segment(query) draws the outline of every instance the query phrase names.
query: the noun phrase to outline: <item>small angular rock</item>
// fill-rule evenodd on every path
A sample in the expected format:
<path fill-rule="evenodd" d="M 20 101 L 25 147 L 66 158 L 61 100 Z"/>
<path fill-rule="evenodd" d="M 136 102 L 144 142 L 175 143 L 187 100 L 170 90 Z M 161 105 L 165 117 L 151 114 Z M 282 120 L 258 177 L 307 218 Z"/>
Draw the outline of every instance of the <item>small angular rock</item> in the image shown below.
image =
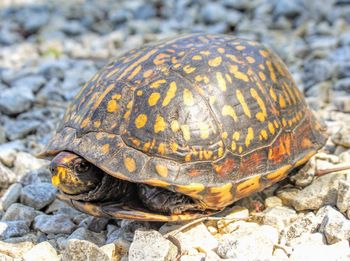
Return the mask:
<path fill-rule="evenodd" d="M 0 222 L 0 238 L 5 239 L 7 239 L 13 237 L 17 237 L 25 235 L 27 232 L 28 234 L 30 230 L 29 229 L 28 223 L 25 221 L 2 221 L 4 222 Z"/>
<path fill-rule="evenodd" d="M 28 185 L 23 188 L 21 192 L 21 203 L 32 207 L 38 210 L 39 210 L 50 204 L 55 199 L 57 190 L 56 189 L 52 184 L 48 183 L 40 183 L 38 184 Z"/>
<path fill-rule="evenodd" d="M 30 224 L 31 224 L 34 219 L 40 212 L 35 210 L 34 208 L 17 203 L 13 203 L 7 210 L 1 220 L 4 221 L 24 220 Z"/>
<path fill-rule="evenodd" d="M 73 261 L 90 260 L 109 261 L 108 255 L 104 253 L 104 251 L 99 248 L 94 244 L 90 242 L 83 240 L 82 240 L 73 239 L 68 241 L 67 247 L 62 257 L 62 261 Z"/>
<path fill-rule="evenodd" d="M 74 229 L 75 225 L 67 215 L 61 214 L 51 216 L 49 215 L 40 215 L 36 217 L 35 216 L 34 225 L 34 229 L 37 229 L 44 233 L 49 234 L 49 233 L 58 234 L 67 234 L 71 233 Z"/>
<path fill-rule="evenodd" d="M 6 211 L 9 207 L 19 199 L 22 187 L 23 186 L 19 183 L 15 183 L 10 186 L 0 200 L 0 210 L 1 208 Z"/>
<path fill-rule="evenodd" d="M 36 245 L 31 249 L 24 254 L 23 257 L 26 261 L 33 261 L 42 260 L 42 261 L 46 260 L 55 261 L 59 261 L 60 259 L 57 253 L 57 252 L 49 242 L 45 241 Z"/>
<path fill-rule="evenodd" d="M 338 195 L 337 200 L 337 204 L 336 204 L 340 212 L 344 213 L 348 210 L 350 209 L 350 183 L 346 181 L 342 180 L 340 181 L 339 182 Z"/>

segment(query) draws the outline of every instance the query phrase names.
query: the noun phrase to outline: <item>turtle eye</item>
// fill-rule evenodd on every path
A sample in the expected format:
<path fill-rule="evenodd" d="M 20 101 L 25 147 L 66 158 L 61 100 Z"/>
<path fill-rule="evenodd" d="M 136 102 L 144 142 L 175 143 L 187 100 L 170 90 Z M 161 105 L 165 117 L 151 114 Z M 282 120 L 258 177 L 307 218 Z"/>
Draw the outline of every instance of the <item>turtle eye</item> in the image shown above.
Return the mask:
<path fill-rule="evenodd" d="M 91 164 L 84 160 L 79 160 L 75 162 L 74 166 L 74 170 L 78 173 L 83 173 L 87 172 L 90 169 L 91 165 Z"/>

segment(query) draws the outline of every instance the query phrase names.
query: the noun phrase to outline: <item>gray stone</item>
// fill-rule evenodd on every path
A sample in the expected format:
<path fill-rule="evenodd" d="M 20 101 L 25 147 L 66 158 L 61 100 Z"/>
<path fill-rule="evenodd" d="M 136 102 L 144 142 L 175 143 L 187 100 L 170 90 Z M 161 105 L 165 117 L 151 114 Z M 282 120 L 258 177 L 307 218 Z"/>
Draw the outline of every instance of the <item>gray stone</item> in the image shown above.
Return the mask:
<path fill-rule="evenodd" d="M 17 179 L 17 177 L 15 173 L 5 166 L 0 162 L 0 188 L 8 188 L 10 184 L 14 183 Z"/>
<path fill-rule="evenodd" d="M 90 260 L 109 261 L 109 260 L 108 256 L 104 253 L 104 251 L 99 248 L 94 244 L 90 242 L 83 240 L 72 239 L 74 240 L 68 240 L 68 244 L 66 249 L 62 256 L 62 261 L 73 261 Z"/>
<path fill-rule="evenodd" d="M 337 110 L 342 112 L 349 113 L 350 111 L 350 95 L 345 95 L 342 97 L 336 97 L 333 99 L 333 103 L 335 107 Z"/>
<path fill-rule="evenodd" d="M 339 182 L 338 194 L 337 201 L 337 206 L 340 211 L 340 212 L 344 213 L 348 210 L 350 210 L 350 183 L 346 181 L 342 180 L 340 181 Z"/>
<path fill-rule="evenodd" d="M 154 230 L 144 231 L 140 230 L 136 230 L 135 233 L 134 239 L 129 249 L 129 253 L 128 260 L 131 261 L 152 260 L 156 261 L 157 260 L 161 261 L 168 260 L 172 260 L 176 255 L 177 250 L 173 244 L 169 241 L 163 238 L 161 234 Z"/>
<path fill-rule="evenodd" d="M 28 185 L 23 188 L 21 192 L 21 203 L 32 207 L 38 210 L 39 210 L 50 204 L 50 203 L 54 201 L 56 194 L 57 190 L 56 189 L 52 184 L 48 183 L 40 183 L 38 184 Z"/>
<path fill-rule="evenodd" d="M 19 183 L 15 183 L 10 186 L 0 200 L 0 210 L 1 208 L 6 211 L 9 207 L 19 199 L 22 188 L 22 185 Z"/>
<path fill-rule="evenodd" d="M 0 112 L 1 112 L 8 115 L 15 115 L 25 111 L 29 109 L 31 106 L 34 99 L 34 96 L 30 89 L 22 88 L 13 88 L 5 90 L 0 94 Z"/>
<path fill-rule="evenodd" d="M 79 225 L 80 227 L 84 227 L 91 231 L 99 233 L 104 230 L 105 230 L 110 219 L 109 218 L 105 218 L 89 216 L 80 222 Z"/>
<path fill-rule="evenodd" d="M 48 207 L 45 211 L 46 214 L 48 214 L 56 213 L 60 210 L 66 208 L 73 208 L 64 201 L 58 199 L 54 199 L 54 200 Z"/>
<path fill-rule="evenodd" d="M 331 78 L 335 70 L 334 66 L 328 61 L 319 59 L 320 60 L 313 60 L 309 62 L 304 64 L 304 73 L 302 77 L 303 80 L 305 84 L 306 90 L 317 83 L 325 81 Z"/>
<path fill-rule="evenodd" d="M 278 17 L 279 16 L 285 16 L 289 18 L 293 18 L 299 16 L 302 12 L 303 11 L 302 7 L 297 1 L 279 0 L 280 1 L 276 1 L 276 4 L 274 10 L 274 15 Z"/>
<path fill-rule="evenodd" d="M 208 2 L 205 6 L 204 5 L 201 11 L 201 16 L 204 22 L 210 24 L 216 23 L 221 21 L 225 18 L 226 12 L 224 7 L 220 4 L 215 2 L 216 3 L 212 3 Z"/>
<path fill-rule="evenodd" d="M 22 142 L 18 141 L 14 141 L 6 143 L 0 145 L 0 161 L 5 165 L 8 167 L 13 167 L 14 162 L 16 158 L 18 151 L 24 150 L 24 146 Z"/>
<path fill-rule="evenodd" d="M 309 260 L 328 260 L 341 261 L 345 261 L 350 259 L 350 250 L 348 241 L 344 240 L 335 244 L 329 245 L 322 245 L 312 244 L 305 242 L 299 245 L 294 248 L 292 253 L 289 258 L 290 261 Z"/>
<path fill-rule="evenodd" d="M 344 215 L 337 211 L 333 207 L 327 206 L 322 208 L 317 212 L 316 216 L 321 220 L 321 224 L 319 230 L 320 232 L 324 233 L 328 243 L 333 244 L 338 242 L 342 240 L 350 240 L 350 220 L 346 219 Z"/>
<path fill-rule="evenodd" d="M 89 230 L 85 228 L 81 227 L 77 229 L 66 239 L 69 240 L 74 239 L 85 240 L 93 243 L 98 246 L 100 246 L 104 245 L 106 240 L 106 236 L 103 232 L 101 233 L 96 233 Z"/>
<path fill-rule="evenodd" d="M 5 125 L 5 132 L 8 139 L 12 141 L 15 140 L 21 139 L 26 137 L 27 135 L 35 133 L 36 131 L 42 124 L 40 121 L 34 120 L 18 120 L 10 122 L 9 123 Z"/>
<path fill-rule="evenodd" d="M 280 231 L 287 226 L 292 222 L 297 219 L 297 215 L 295 211 L 295 210 L 292 209 L 287 207 L 281 206 L 275 206 L 277 207 L 268 208 L 263 211 L 262 215 L 264 224 L 272 226 L 276 228 Z"/>
<path fill-rule="evenodd" d="M 31 223 L 38 214 L 40 214 L 40 212 L 35 210 L 34 208 L 17 203 L 14 203 L 8 208 L 1 220 L 2 221 L 6 221 L 23 220 L 29 223 Z"/>
<path fill-rule="evenodd" d="M 243 233 L 242 236 L 238 237 L 228 234 L 224 235 L 220 238 L 218 247 L 217 252 L 221 258 L 231 258 L 239 260 L 270 260 L 273 253 L 274 245 L 278 243 L 278 233 L 276 229 L 270 226 L 264 225 L 249 233 Z"/>
<path fill-rule="evenodd" d="M 10 237 L 22 236 L 28 233 L 29 233 L 29 229 L 28 222 L 24 221 L 2 221 L 4 222 L 0 222 L 0 238 L 5 239 L 12 238 Z"/>
<path fill-rule="evenodd" d="M 43 261 L 47 260 L 54 261 L 59 261 L 60 259 L 55 249 L 49 242 L 45 241 L 36 245 L 31 249 L 24 254 L 23 257 L 25 261 Z"/>
<path fill-rule="evenodd" d="M 45 84 L 46 80 L 43 76 L 39 75 L 27 75 L 29 76 L 22 77 L 11 83 L 13 86 L 13 88 L 18 88 L 23 87 L 28 88 L 33 92 L 35 93 L 39 91 L 41 87 Z"/>
<path fill-rule="evenodd" d="M 338 184 L 339 181 L 345 178 L 345 176 L 341 174 L 336 173 L 332 173 L 324 176 L 322 176 L 317 179 L 310 185 L 304 188 L 294 195 L 291 199 L 291 203 L 297 211 L 306 210 L 315 210 L 325 205 L 335 205 L 337 200 L 337 196 Z"/>
<path fill-rule="evenodd" d="M 350 148 L 350 126 L 346 124 L 344 125 L 343 125 L 339 131 L 332 136 L 332 140 L 335 144 L 340 145 L 345 147 Z"/>
<path fill-rule="evenodd" d="M 151 4 L 146 3 L 141 5 L 135 10 L 134 15 L 135 19 L 140 19 L 144 20 L 145 19 L 149 19 L 156 16 L 156 11 L 155 7 Z"/>
<path fill-rule="evenodd" d="M 61 214 L 50 216 L 52 215 L 40 215 L 36 217 L 35 216 L 34 225 L 34 229 L 37 229 L 44 233 L 49 234 L 49 233 L 58 234 L 69 234 L 74 230 L 76 226 L 75 225 L 67 215 Z"/>
<path fill-rule="evenodd" d="M 337 80 L 333 87 L 335 91 L 344 91 L 350 93 L 350 77 L 346 77 L 348 78 L 345 78 Z"/>
<path fill-rule="evenodd" d="M 17 175 L 18 177 L 22 177 L 22 176 L 30 171 L 35 170 L 41 168 L 46 168 L 48 165 L 48 161 L 40 159 L 37 158 L 28 153 L 24 152 L 21 152 L 17 153 L 16 158 L 14 162 L 14 171 Z"/>

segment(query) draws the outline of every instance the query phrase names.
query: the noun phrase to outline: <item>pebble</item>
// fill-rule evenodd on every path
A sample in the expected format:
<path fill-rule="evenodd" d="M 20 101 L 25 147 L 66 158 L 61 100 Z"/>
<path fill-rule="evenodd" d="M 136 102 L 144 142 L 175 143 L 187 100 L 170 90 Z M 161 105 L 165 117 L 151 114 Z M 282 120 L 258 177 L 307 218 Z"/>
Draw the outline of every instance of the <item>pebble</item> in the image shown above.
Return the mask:
<path fill-rule="evenodd" d="M 10 206 L 18 201 L 22 189 L 22 185 L 19 183 L 15 183 L 10 186 L 0 200 L 0 209 L 2 209 L 6 211 Z"/>
<path fill-rule="evenodd" d="M 12 237 L 17 237 L 22 236 L 28 233 L 29 233 L 30 229 L 29 230 L 28 222 L 24 221 L 3 221 L 5 222 L 0 222 L 0 238 L 5 239 L 5 240 Z"/>
<path fill-rule="evenodd" d="M 163 238 L 161 234 L 154 230 L 144 231 L 140 230 L 136 230 L 133 241 L 130 246 L 129 250 L 128 261 L 134 261 L 151 260 L 158 261 L 156 260 L 162 261 L 171 260 L 175 258 L 177 252 L 175 246 L 169 241 Z"/>
<path fill-rule="evenodd" d="M 221 4 L 217 3 L 208 3 L 202 8 L 201 13 L 201 15 L 204 22 L 210 24 L 216 23 L 222 21 L 225 17 L 226 12 L 225 11 L 224 7 Z"/>
<path fill-rule="evenodd" d="M 269 197 L 265 199 L 265 203 L 264 203 L 266 208 L 281 207 L 282 205 L 282 200 L 279 198 L 275 196 L 271 196 L 273 197 Z"/>
<path fill-rule="evenodd" d="M 83 227 L 79 227 L 66 239 L 69 240 L 74 239 L 85 240 L 91 242 L 98 246 L 101 246 L 105 244 L 106 238 L 105 234 L 103 233 L 96 233 L 89 230 Z"/>
<path fill-rule="evenodd" d="M 317 212 L 316 216 L 323 217 L 321 223 L 319 230 L 321 232 L 324 234 L 329 244 L 334 244 L 342 240 L 350 240 L 350 221 L 342 214 L 330 206 L 327 206 L 322 208 Z"/>
<path fill-rule="evenodd" d="M 35 184 L 24 186 L 21 192 L 20 199 L 21 203 L 32 207 L 38 210 L 42 209 L 48 205 L 52 202 L 53 202 L 56 196 L 56 189 L 52 184 L 48 183 L 38 183 L 40 184 Z"/>
<path fill-rule="evenodd" d="M 83 240 L 82 240 L 73 239 L 68 241 L 67 247 L 62 256 L 62 261 L 73 261 L 90 260 L 109 261 L 108 255 L 104 253 L 104 251 L 94 244 L 90 242 Z"/>
<path fill-rule="evenodd" d="M 20 141 L 11 141 L 13 142 L 9 142 L 2 144 L 0 144 L 0 160 L 5 166 L 9 167 L 13 167 L 17 154 L 18 151 L 23 150 L 24 150 L 24 146 L 22 142 Z"/>
<path fill-rule="evenodd" d="M 31 242 L 12 243 L 8 243 L 1 241 L 0 241 L 0 254 L 4 254 L 13 258 L 19 258 L 23 256 L 23 254 L 27 252 L 34 247 L 34 244 Z"/>
<path fill-rule="evenodd" d="M 17 174 L 18 177 L 22 177 L 29 172 L 33 170 L 36 170 L 40 168 L 47 168 L 48 164 L 48 162 L 44 160 L 40 159 L 37 158 L 28 153 L 24 152 L 19 152 L 16 154 L 16 158 L 14 162 L 14 167 L 13 171 Z"/>
<path fill-rule="evenodd" d="M 341 180 L 339 183 L 338 192 L 337 203 L 336 205 L 340 212 L 344 213 L 349 210 L 350 210 L 350 183 L 346 181 Z"/>
<path fill-rule="evenodd" d="M 29 223 L 29 225 L 40 212 L 35 210 L 34 208 L 17 203 L 13 203 L 7 210 L 3 216 L 1 220 L 2 221 L 8 221 L 23 220 Z"/>
<path fill-rule="evenodd" d="M 348 125 L 344 125 L 339 131 L 332 136 L 332 140 L 335 144 L 340 145 L 345 147 L 350 148 L 350 139 L 349 135 L 350 131 L 350 126 Z"/>
<path fill-rule="evenodd" d="M 26 137 L 27 135 L 35 133 L 38 128 L 42 123 L 40 121 L 34 120 L 15 120 L 17 121 L 10 122 L 6 124 L 5 128 L 6 137 L 11 141 L 21 139 Z"/>
<path fill-rule="evenodd" d="M 23 88 L 17 88 L 7 89 L 1 92 L 0 97 L 0 112 L 1 112 L 7 115 L 15 115 L 23 112 L 27 110 L 31 107 L 34 100 L 34 96 L 30 89 L 28 89 L 21 87 Z"/>
<path fill-rule="evenodd" d="M 14 183 L 17 179 L 17 177 L 15 173 L 10 169 L 5 166 L 0 162 L 0 188 L 5 188 L 9 187 L 10 184 Z"/>
<path fill-rule="evenodd" d="M 49 242 L 45 241 L 36 245 L 28 251 L 24 253 L 23 257 L 25 261 L 43 261 L 47 260 L 54 261 L 59 261 L 60 259 L 55 249 Z"/>
<path fill-rule="evenodd" d="M 282 206 L 275 206 L 277 207 L 268 208 L 264 210 L 262 214 L 263 222 L 265 225 L 269 225 L 274 227 L 280 231 L 290 224 L 292 222 L 297 219 L 297 215 L 296 211 L 290 208 Z"/>
<path fill-rule="evenodd" d="M 56 234 L 68 234 L 72 233 L 76 226 L 75 225 L 70 219 L 69 216 L 62 214 L 58 214 L 56 215 L 40 215 L 36 216 L 34 222 L 34 226 L 33 224 L 34 229 L 40 230 L 42 232 L 47 234 L 51 233 Z"/>

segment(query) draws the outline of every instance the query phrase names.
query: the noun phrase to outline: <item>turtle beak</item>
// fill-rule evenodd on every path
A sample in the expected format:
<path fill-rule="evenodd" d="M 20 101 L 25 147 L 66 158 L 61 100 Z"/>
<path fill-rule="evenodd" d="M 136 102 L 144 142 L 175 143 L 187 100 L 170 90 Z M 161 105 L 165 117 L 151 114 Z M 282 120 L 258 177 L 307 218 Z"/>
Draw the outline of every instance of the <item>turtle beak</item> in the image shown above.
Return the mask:
<path fill-rule="evenodd" d="M 67 174 L 67 168 L 62 166 L 58 166 L 55 162 L 52 162 L 50 165 L 50 171 L 52 175 L 51 179 L 52 183 L 55 187 L 59 187 L 60 183 L 60 180 L 64 180 Z"/>

